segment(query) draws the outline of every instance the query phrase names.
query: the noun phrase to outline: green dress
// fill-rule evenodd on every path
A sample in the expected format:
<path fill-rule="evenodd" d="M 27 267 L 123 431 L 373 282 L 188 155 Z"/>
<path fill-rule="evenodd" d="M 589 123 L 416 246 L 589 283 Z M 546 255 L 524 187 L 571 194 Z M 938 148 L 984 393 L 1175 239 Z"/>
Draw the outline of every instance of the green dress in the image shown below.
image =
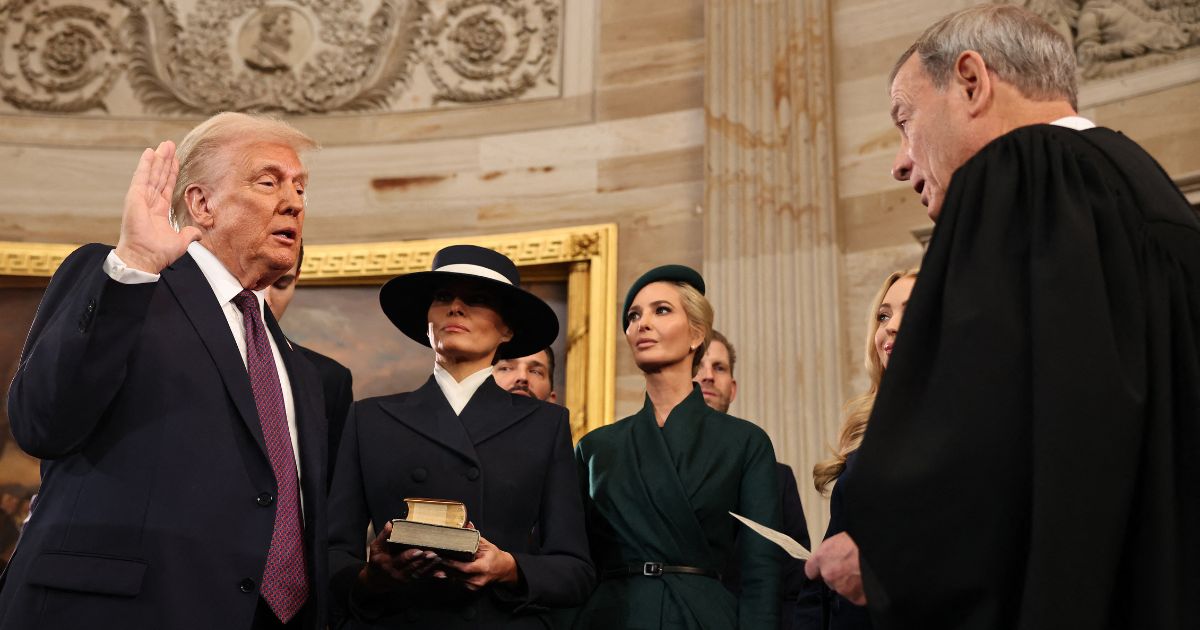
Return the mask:
<path fill-rule="evenodd" d="M 603 577 L 606 570 L 651 562 L 718 570 L 728 565 L 739 523 L 729 514 L 731 510 L 776 529 L 782 525 L 774 453 L 768 436 L 756 425 L 710 409 L 696 386 L 691 394 L 671 411 L 663 428 L 658 428 L 649 397 L 640 413 L 589 433 L 577 444 L 576 455 L 584 488 L 589 538 L 594 562 Z M 777 629 L 781 550 L 759 536 L 747 533 L 741 560 L 743 592 L 737 599 L 715 578 L 701 575 L 665 574 L 659 577 L 634 576 L 604 579 L 574 620 L 576 629 Z"/>

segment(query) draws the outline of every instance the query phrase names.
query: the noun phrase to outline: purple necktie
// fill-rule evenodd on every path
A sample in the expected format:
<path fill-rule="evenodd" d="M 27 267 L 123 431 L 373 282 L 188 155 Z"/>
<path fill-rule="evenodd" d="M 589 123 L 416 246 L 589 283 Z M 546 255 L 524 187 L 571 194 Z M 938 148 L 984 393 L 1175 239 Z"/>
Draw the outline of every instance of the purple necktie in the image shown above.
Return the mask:
<path fill-rule="evenodd" d="M 260 591 L 263 598 L 281 621 L 287 623 L 300 609 L 306 601 L 309 589 L 305 562 L 297 470 L 280 381 L 256 296 L 248 290 L 244 290 L 232 299 L 242 313 L 246 336 L 247 366 L 268 456 L 277 482 L 275 522 Z"/>

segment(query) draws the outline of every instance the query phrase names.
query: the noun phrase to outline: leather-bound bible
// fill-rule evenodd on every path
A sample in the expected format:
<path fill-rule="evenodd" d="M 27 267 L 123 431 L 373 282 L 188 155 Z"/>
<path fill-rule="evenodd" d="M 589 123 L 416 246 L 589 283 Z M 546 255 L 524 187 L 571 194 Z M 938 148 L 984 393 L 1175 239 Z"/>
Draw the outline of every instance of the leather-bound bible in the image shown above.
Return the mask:
<path fill-rule="evenodd" d="M 473 560 L 479 544 L 479 532 L 465 527 L 467 522 L 466 507 L 462 502 L 435 499 L 405 498 L 407 513 L 401 518 L 392 520 L 392 531 L 388 541 L 403 546 L 431 550 L 444 557 L 464 561 Z"/>

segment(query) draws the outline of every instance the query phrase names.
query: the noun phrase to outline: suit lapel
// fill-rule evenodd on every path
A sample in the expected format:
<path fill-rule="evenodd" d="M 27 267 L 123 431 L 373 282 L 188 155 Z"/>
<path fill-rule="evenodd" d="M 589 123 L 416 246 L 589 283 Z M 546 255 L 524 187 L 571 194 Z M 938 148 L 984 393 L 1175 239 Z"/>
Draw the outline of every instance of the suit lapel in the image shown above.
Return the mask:
<path fill-rule="evenodd" d="M 478 458 L 470 438 L 432 376 L 423 386 L 410 394 L 401 401 L 390 400 L 382 401 L 379 405 L 384 411 L 422 436 L 458 454 L 468 461 L 478 464 Z"/>
<path fill-rule="evenodd" d="M 215 363 L 222 380 L 247 429 L 252 435 L 265 456 L 266 448 L 247 371 L 225 316 L 215 298 L 211 287 L 190 254 L 185 254 L 174 263 L 162 271 L 161 277 L 183 309 Z"/>
<path fill-rule="evenodd" d="M 471 444 L 477 445 L 507 429 L 529 415 L 537 408 L 536 404 L 515 406 L 512 395 L 498 386 L 490 376 L 478 389 L 458 417 L 469 436 Z"/>
<path fill-rule="evenodd" d="M 313 397 L 322 390 L 319 384 L 309 380 L 315 371 L 307 369 L 300 362 L 305 361 L 283 333 L 270 310 L 266 309 L 264 314 L 267 325 L 283 360 L 291 386 L 298 438 L 301 481 L 301 490 L 304 495 L 304 505 L 310 510 L 317 505 L 317 493 L 326 491 L 327 439 L 328 424 L 324 414 L 324 407 Z"/>

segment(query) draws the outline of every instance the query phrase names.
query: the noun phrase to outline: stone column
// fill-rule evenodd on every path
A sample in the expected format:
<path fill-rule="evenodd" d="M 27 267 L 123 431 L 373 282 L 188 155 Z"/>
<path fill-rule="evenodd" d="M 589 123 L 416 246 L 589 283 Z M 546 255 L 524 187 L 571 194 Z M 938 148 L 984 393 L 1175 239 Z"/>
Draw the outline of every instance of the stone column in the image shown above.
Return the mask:
<path fill-rule="evenodd" d="M 757 422 L 771 435 L 779 461 L 793 466 L 814 540 L 819 540 L 828 518 L 827 504 L 812 487 L 812 465 L 829 455 L 825 444 L 833 441 L 843 399 L 839 341 L 839 257 L 837 224 L 830 0 L 706 0 L 706 183 L 704 215 L 704 273 L 716 314 L 716 326 L 736 345 L 738 394 L 731 413 Z"/>

